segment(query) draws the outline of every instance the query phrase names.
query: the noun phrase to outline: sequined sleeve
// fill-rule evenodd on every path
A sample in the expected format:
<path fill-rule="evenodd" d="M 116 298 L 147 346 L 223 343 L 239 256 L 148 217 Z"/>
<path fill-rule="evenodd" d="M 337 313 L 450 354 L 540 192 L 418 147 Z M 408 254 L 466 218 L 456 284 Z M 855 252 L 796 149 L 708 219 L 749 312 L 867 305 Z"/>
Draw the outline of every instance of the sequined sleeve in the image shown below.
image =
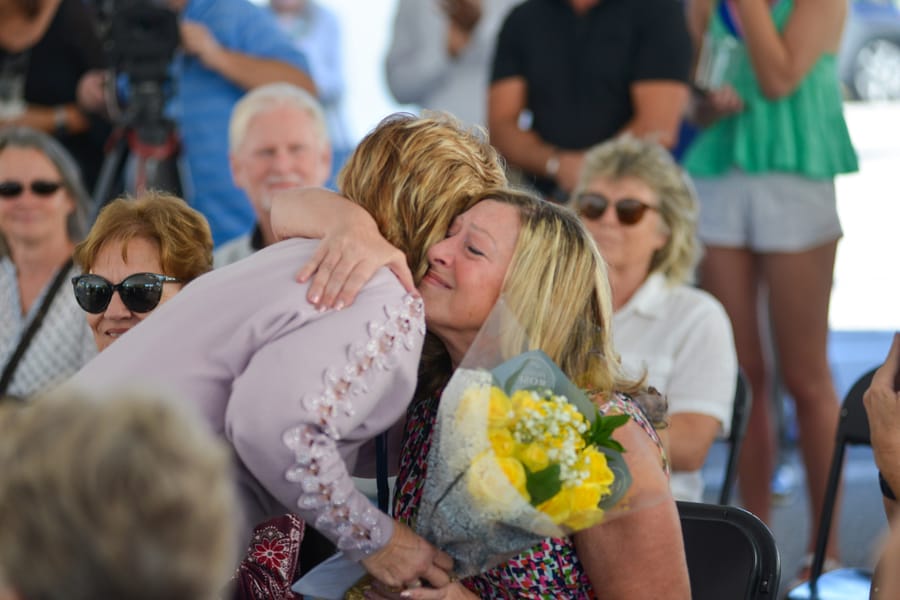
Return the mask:
<path fill-rule="evenodd" d="M 370 296 L 339 312 L 328 313 L 270 343 L 256 353 L 241 376 L 235 381 L 226 419 L 226 432 L 244 465 L 273 496 L 330 539 L 352 559 L 362 558 L 380 549 L 390 540 L 394 522 L 354 488 L 346 462 L 362 441 L 387 428 L 402 415 L 414 391 L 417 366 L 425 329 L 421 301 L 408 296 L 401 303 L 380 301 Z"/>

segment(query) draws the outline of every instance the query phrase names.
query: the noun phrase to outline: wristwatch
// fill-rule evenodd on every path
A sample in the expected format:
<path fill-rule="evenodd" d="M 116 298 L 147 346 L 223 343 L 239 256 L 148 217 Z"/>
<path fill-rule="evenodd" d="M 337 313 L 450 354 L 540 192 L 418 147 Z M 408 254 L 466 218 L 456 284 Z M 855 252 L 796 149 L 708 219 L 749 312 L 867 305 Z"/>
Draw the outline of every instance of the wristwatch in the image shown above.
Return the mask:
<path fill-rule="evenodd" d="M 56 136 L 61 136 L 67 133 L 68 118 L 65 106 L 59 105 L 54 108 L 53 117 L 54 131 Z"/>
<path fill-rule="evenodd" d="M 545 175 L 550 178 L 554 178 L 555 179 L 559 171 L 560 165 L 560 160 L 557 152 L 558 151 L 554 150 L 548 158 L 545 164 Z"/>

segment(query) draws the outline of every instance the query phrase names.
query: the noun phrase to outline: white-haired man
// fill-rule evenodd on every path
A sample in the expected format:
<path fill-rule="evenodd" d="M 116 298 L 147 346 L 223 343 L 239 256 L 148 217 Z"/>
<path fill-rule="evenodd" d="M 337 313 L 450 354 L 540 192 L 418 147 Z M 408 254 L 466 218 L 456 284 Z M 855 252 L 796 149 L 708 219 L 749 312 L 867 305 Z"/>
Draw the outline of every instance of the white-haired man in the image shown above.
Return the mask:
<path fill-rule="evenodd" d="M 331 172 L 332 152 L 322 108 L 316 99 L 303 89 L 288 83 L 274 83 L 259 87 L 246 94 L 234 107 L 229 125 L 229 156 L 231 171 L 235 185 L 246 193 L 254 209 L 257 220 L 255 227 L 248 233 L 221 246 L 214 254 L 214 266 L 219 267 L 235 262 L 276 241 L 270 222 L 271 201 L 277 191 L 291 187 L 324 186 Z"/>

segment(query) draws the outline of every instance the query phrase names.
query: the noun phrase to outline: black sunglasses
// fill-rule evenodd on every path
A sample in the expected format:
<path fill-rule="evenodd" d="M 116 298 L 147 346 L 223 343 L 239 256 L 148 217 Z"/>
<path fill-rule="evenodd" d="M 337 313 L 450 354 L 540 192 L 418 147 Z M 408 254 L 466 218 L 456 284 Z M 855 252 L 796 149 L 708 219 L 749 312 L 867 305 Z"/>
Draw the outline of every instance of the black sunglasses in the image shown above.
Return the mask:
<path fill-rule="evenodd" d="M 48 180 L 33 180 L 28 186 L 33 194 L 44 197 L 50 196 L 57 192 L 62 186 L 62 183 Z M 0 197 L 7 199 L 14 199 L 20 196 L 26 188 L 26 184 L 19 181 L 7 180 L 0 183 Z"/>
<path fill-rule="evenodd" d="M 97 314 L 104 312 L 110 303 L 113 293 L 118 291 L 123 304 L 131 311 L 139 313 L 145 313 L 151 311 L 159 304 L 162 294 L 163 283 L 170 282 L 178 283 L 182 280 L 169 276 L 151 273 L 137 273 L 128 276 L 118 284 L 114 284 L 99 275 L 89 274 L 83 274 L 72 278 L 72 282 L 76 299 L 80 307 L 88 313 Z"/>
<path fill-rule="evenodd" d="M 576 212 L 588 220 L 600 219 L 610 204 L 610 200 L 600 193 L 585 192 L 576 197 Z M 621 224 L 630 226 L 640 222 L 647 210 L 658 210 L 657 208 L 635 199 L 625 197 L 614 204 L 616 215 Z"/>

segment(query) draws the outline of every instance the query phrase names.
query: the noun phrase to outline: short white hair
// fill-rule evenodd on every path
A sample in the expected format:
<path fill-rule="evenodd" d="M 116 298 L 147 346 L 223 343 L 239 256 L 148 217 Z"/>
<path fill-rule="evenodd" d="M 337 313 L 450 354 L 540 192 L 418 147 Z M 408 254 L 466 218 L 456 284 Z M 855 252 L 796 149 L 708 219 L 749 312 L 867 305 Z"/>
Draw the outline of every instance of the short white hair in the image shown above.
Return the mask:
<path fill-rule="evenodd" d="M 229 151 L 235 153 L 243 142 L 249 123 L 256 115 L 277 107 L 290 106 L 306 112 L 312 119 L 314 132 L 318 141 L 323 145 L 330 145 L 323 109 L 318 101 L 308 91 L 289 83 L 277 82 L 258 87 L 244 95 L 234 106 L 229 123 Z"/>

